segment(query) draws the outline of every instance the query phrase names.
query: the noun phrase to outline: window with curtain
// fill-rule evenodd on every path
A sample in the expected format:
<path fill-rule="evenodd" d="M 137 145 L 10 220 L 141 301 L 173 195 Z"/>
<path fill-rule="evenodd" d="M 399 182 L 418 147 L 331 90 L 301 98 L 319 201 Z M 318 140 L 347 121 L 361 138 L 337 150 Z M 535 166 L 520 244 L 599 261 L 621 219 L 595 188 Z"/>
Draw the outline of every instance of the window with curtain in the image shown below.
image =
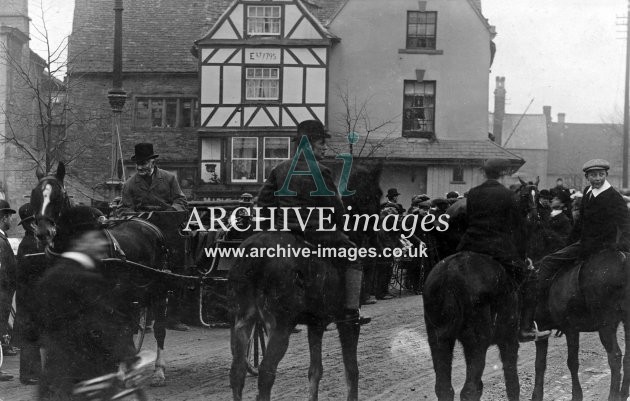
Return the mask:
<path fill-rule="evenodd" d="M 281 19 L 281 8 L 278 6 L 247 6 L 247 31 L 249 35 L 280 35 Z"/>
<path fill-rule="evenodd" d="M 436 34 L 437 12 L 408 11 L 407 16 L 407 32 L 406 49 L 436 49 Z"/>
<path fill-rule="evenodd" d="M 201 141 L 201 154 L 200 177 L 203 182 L 209 184 L 218 184 L 222 183 L 222 177 L 221 177 L 223 169 L 222 156 L 222 138 L 203 138 Z"/>
<path fill-rule="evenodd" d="M 258 178 L 257 170 L 258 164 L 258 138 L 252 137 L 239 137 L 235 138 L 232 138 L 232 161 L 231 182 L 257 182 Z"/>
<path fill-rule="evenodd" d="M 165 97 L 156 97 L 138 97 L 135 99 L 134 112 L 134 127 L 139 128 L 170 128 L 193 127 L 197 126 L 197 99 L 193 98 Z"/>
<path fill-rule="evenodd" d="M 279 99 L 279 68 L 246 68 L 246 100 L 275 100 Z"/>
<path fill-rule="evenodd" d="M 403 136 L 433 137 L 435 133 L 435 97 L 436 81 L 424 81 L 420 82 L 414 81 L 404 81 L 404 88 L 403 113 Z"/>

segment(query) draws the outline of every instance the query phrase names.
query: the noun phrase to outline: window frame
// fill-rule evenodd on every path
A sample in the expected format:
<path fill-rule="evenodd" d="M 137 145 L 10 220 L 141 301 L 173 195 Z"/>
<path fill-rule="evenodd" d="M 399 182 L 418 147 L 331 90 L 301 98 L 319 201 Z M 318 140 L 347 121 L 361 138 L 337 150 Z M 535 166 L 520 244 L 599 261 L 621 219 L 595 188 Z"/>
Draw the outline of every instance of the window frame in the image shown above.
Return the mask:
<path fill-rule="evenodd" d="M 245 19 L 245 32 L 248 37 L 257 36 L 267 36 L 282 37 L 283 33 L 283 8 L 281 5 L 263 4 L 265 5 L 253 4 L 247 4 L 244 15 Z M 276 21 L 272 21 L 277 19 L 278 31 L 277 33 L 271 32 L 250 32 L 250 18 L 255 19 L 262 19 L 263 26 L 266 24 L 266 19 L 270 19 L 269 25 L 273 26 Z M 258 17 L 259 16 L 250 17 L 250 9 L 255 8 L 270 8 L 272 9 L 277 8 L 279 17 L 264 17 L 266 16 Z"/>
<path fill-rule="evenodd" d="M 251 184 L 259 182 L 259 174 L 260 150 L 259 137 L 253 136 L 235 136 L 231 137 L 230 150 L 230 182 L 237 184 Z M 234 145 L 236 139 L 255 139 L 256 147 L 255 158 L 234 158 Z M 235 161 L 251 161 L 255 161 L 256 171 L 256 175 L 255 179 L 234 179 L 234 169 Z"/>
<path fill-rule="evenodd" d="M 200 183 L 206 185 L 217 185 L 225 183 L 225 167 L 226 163 L 224 161 L 224 139 L 220 137 L 200 137 L 199 148 L 199 179 Z M 218 165 L 218 182 L 208 182 L 203 179 L 203 171 L 206 163 L 214 163 Z M 204 157 L 203 150 L 203 142 L 207 140 L 209 141 L 214 140 L 218 141 L 219 153 L 218 157 Z"/>
<path fill-rule="evenodd" d="M 199 105 L 199 100 L 197 96 L 189 95 L 136 95 L 133 99 L 133 118 L 132 125 L 134 129 L 168 130 L 179 129 L 191 129 L 199 127 L 198 115 Z M 153 126 L 152 105 L 153 101 L 162 101 L 161 112 L 161 126 Z M 166 126 L 167 116 L 167 103 L 176 99 L 175 122 L 174 126 Z M 146 101 L 147 105 L 149 125 L 141 125 L 139 118 L 138 105 L 139 101 Z M 190 125 L 186 126 L 183 125 L 184 105 L 185 101 L 191 101 Z"/>
<path fill-rule="evenodd" d="M 266 136 L 262 138 L 262 172 L 263 172 L 262 176 L 263 180 L 267 180 L 266 161 L 269 160 L 276 160 L 281 162 L 291 159 L 291 138 L 284 136 Z M 266 145 L 267 139 L 285 139 L 287 146 L 287 158 L 267 158 L 265 155 Z M 276 167 L 274 166 L 270 171 Z"/>
<path fill-rule="evenodd" d="M 407 13 L 406 36 L 406 43 L 405 48 L 412 50 L 437 50 L 437 37 L 438 11 L 428 11 L 408 10 Z M 423 24 L 419 23 L 415 23 L 416 27 L 416 31 L 419 26 L 424 25 L 425 36 L 421 36 L 417 34 L 412 37 L 414 38 L 432 39 L 432 46 L 410 46 L 411 37 L 410 34 L 409 29 L 411 17 L 412 14 L 426 14 L 424 15 L 433 14 L 435 17 L 435 22 L 431 24 L 425 23 Z M 434 33 L 432 36 L 426 35 L 426 26 L 434 24 Z"/>
<path fill-rule="evenodd" d="M 282 68 L 276 65 L 272 66 L 264 65 L 253 65 L 251 66 L 246 66 L 243 70 L 243 88 L 244 94 L 243 99 L 247 102 L 276 102 L 280 101 L 281 97 L 281 76 Z M 276 98 L 255 97 L 249 98 L 248 95 L 248 81 L 263 81 L 267 78 L 262 77 L 260 78 L 255 78 L 255 71 L 254 72 L 254 78 L 248 78 L 248 71 L 251 70 L 256 70 L 256 69 L 265 70 L 263 69 L 276 70 L 276 78 L 274 79 L 270 78 L 266 79 L 270 82 L 275 81 L 277 82 L 276 89 Z M 253 88 L 256 90 L 259 88 Z M 270 73 L 271 76 L 271 70 Z"/>
<path fill-rule="evenodd" d="M 424 80 L 420 82 L 416 80 L 403 80 L 403 101 L 402 124 L 402 137 L 411 137 L 432 139 L 436 139 L 436 129 L 437 81 L 433 80 Z M 412 85 L 420 84 L 433 84 L 433 101 L 431 106 L 411 107 L 408 108 L 405 106 L 406 102 L 406 97 L 412 95 L 406 95 L 405 91 L 407 84 L 414 84 Z M 429 109 L 433 111 L 432 119 L 430 120 L 431 130 L 418 130 L 408 129 L 404 128 L 409 124 L 405 121 L 410 119 L 413 123 L 414 117 L 408 118 L 405 117 L 405 113 L 407 109 L 411 110 L 416 109 L 423 109 L 426 117 L 426 110 Z M 415 94 L 412 96 L 416 97 Z M 422 120 L 427 120 L 426 118 Z"/>
<path fill-rule="evenodd" d="M 465 170 L 463 165 L 454 165 L 452 171 L 451 184 L 465 184 Z"/>

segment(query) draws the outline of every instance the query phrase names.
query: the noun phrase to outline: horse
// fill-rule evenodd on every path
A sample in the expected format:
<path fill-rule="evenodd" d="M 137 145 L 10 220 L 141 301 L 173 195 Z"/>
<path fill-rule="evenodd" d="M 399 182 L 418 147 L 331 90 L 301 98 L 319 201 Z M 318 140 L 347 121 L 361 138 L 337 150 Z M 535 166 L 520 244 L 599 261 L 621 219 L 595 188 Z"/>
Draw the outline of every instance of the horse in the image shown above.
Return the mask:
<path fill-rule="evenodd" d="M 60 215 L 73 207 L 64 185 L 65 167 L 63 163 L 59 162 L 56 173 L 52 175 L 44 175 L 41 171 L 37 171 L 38 185 L 32 190 L 30 202 L 35 212 L 36 236 L 47 248 L 48 252 L 53 254 L 65 248 L 69 228 L 67 222 L 58 221 Z M 151 267 L 162 269 L 167 265 L 167 250 L 163 235 L 157 227 L 141 219 L 129 219 L 110 223 L 108 231 L 112 238 L 112 257 L 117 258 L 122 256 L 128 260 Z M 160 386 L 165 384 L 165 371 L 164 344 L 166 333 L 166 290 L 161 283 L 143 283 L 144 287 L 142 291 L 138 288 L 131 288 L 142 294 L 141 305 L 146 306 L 155 316 L 155 322 L 153 330 L 157 345 L 157 353 L 155 363 L 155 370 L 152 385 Z M 137 321 L 130 323 L 137 332 Z M 122 284 L 133 286 L 133 282 L 129 281 Z M 114 250 L 118 247 L 122 252 Z M 129 300 L 130 308 L 133 301 Z"/>
<path fill-rule="evenodd" d="M 229 273 L 229 304 L 232 317 L 231 338 L 232 364 L 230 371 L 230 380 L 234 400 L 241 400 L 246 372 L 246 355 L 250 334 L 257 321 L 263 321 L 269 336 L 266 351 L 259 367 L 258 382 L 258 401 L 269 401 L 278 365 L 287 350 L 291 331 L 298 324 L 307 324 L 310 354 L 309 381 L 309 400 L 317 401 L 319 384 L 323 374 L 322 357 L 322 338 L 326 327 L 342 314 L 344 307 L 344 272 L 329 260 L 310 257 L 307 262 L 301 257 L 290 256 L 281 258 L 262 257 L 258 258 L 239 258 Z M 378 214 L 382 192 L 376 184 L 380 176 L 380 168 L 356 166 L 350 177 L 348 186 L 357 192 L 346 200 L 345 204 L 352 207 L 351 213 Z M 358 400 L 358 379 L 357 346 L 361 326 L 352 322 L 337 321 L 337 327 L 341 344 L 348 392 L 347 400 Z M 275 248 L 277 244 L 285 248 L 301 249 L 309 246 L 289 232 L 261 232 L 250 236 L 240 245 L 247 253 L 255 248 Z M 363 243 L 359 236 L 353 236 L 354 240 Z"/>
<path fill-rule="evenodd" d="M 487 350 L 493 343 L 498 346 L 503 366 L 508 400 L 514 401 L 519 399 L 520 387 L 517 372 L 519 316 L 519 290 L 502 265 L 489 256 L 468 251 L 456 253 L 442 260 L 433 268 L 426 279 L 423 294 L 426 327 L 436 378 L 435 391 L 439 401 L 450 401 L 455 398 L 451 380 L 453 351 L 457 339 L 462 344 L 466 361 L 466 379 L 460 395 L 462 400 L 480 400 L 483 388 L 482 378 Z M 522 183 L 514 197 L 518 197 L 518 206 L 522 220 L 523 238 L 531 238 L 530 231 L 538 224 L 539 218 L 536 206 L 537 185 Z"/>
<path fill-rule="evenodd" d="M 571 374 L 572 384 L 572 401 L 579 401 L 584 398 L 578 375 L 579 361 L 579 332 L 597 332 L 606 351 L 611 374 L 608 401 L 627 400 L 630 386 L 630 315 L 630 295 L 627 288 L 629 269 L 626 262 L 626 255 L 617 251 L 605 250 L 592 256 L 581 264 L 557 273 L 549 288 L 547 301 L 537 306 L 536 321 L 542 329 L 556 329 L 565 334 L 568 350 L 567 364 Z M 544 383 L 548 345 L 548 338 L 536 342 L 535 380 L 532 401 L 543 401 Z M 625 346 L 626 354 L 623 358 L 623 383 L 621 379 L 622 354 L 617 341 L 617 330 L 621 322 L 624 322 Z"/>

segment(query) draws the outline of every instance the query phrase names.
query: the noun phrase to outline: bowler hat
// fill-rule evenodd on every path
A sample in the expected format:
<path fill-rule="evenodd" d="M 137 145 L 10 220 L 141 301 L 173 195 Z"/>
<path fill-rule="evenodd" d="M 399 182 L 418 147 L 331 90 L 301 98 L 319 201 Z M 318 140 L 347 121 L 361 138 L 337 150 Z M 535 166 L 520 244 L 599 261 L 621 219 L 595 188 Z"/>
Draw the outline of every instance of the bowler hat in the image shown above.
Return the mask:
<path fill-rule="evenodd" d="M 152 158 L 156 158 L 160 155 L 154 154 L 153 145 L 150 143 L 139 143 L 135 145 L 135 154 L 131 156 L 131 161 L 138 163 L 140 163 Z"/>
<path fill-rule="evenodd" d="M 323 124 L 318 120 L 306 120 L 299 123 L 297 127 L 297 136 L 294 140 L 300 141 L 303 136 L 307 136 L 310 141 L 316 141 L 321 139 L 332 138 L 326 131 Z"/>
<path fill-rule="evenodd" d="M 509 160 L 500 158 L 492 158 L 485 161 L 483 165 L 483 170 L 487 173 L 491 173 L 502 175 L 506 174 L 510 166 Z"/>
<path fill-rule="evenodd" d="M 459 197 L 461 195 L 456 191 L 451 191 L 446 194 L 446 199 L 455 199 Z"/>
<path fill-rule="evenodd" d="M 549 190 L 545 189 L 544 189 L 539 192 L 539 194 L 540 198 L 547 199 L 552 199 L 552 196 Z"/>
<path fill-rule="evenodd" d="M 389 190 L 388 188 L 387 197 L 389 198 L 393 197 L 401 195 L 399 194 L 396 188 L 390 188 Z"/>
<path fill-rule="evenodd" d="M 20 207 L 18 211 L 20 219 L 21 219 L 18 225 L 24 225 L 32 220 L 34 220 L 34 211 L 30 203 L 26 203 Z"/>
<path fill-rule="evenodd" d="M 606 171 L 610 169 L 610 163 L 607 161 L 603 159 L 594 159 L 587 161 L 583 166 L 583 170 L 585 173 L 589 171 L 596 170 L 606 170 Z"/>
<path fill-rule="evenodd" d="M 2 199 L 0 201 L 0 214 L 13 214 L 17 212 L 13 209 L 11 209 L 9 204 L 6 200 Z"/>

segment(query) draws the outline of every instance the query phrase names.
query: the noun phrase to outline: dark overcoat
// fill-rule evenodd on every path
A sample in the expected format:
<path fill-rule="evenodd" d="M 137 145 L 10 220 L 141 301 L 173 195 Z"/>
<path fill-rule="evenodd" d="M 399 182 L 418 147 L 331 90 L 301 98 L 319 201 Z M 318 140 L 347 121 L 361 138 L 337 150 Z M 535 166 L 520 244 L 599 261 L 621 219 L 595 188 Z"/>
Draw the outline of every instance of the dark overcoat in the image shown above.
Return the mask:
<path fill-rule="evenodd" d="M 109 283 L 97 269 L 88 268 L 74 260 L 62 256 L 53 267 L 46 271 L 38 287 L 41 301 L 40 318 L 42 329 L 42 344 L 46 352 L 46 360 L 40 383 L 40 397 L 56 399 L 69 399 L 72 388 L 77 382 L 116 371 L 118 363 L 134 355 L 133 345 L 129 341 L 129 320 L 119 309 L 112 283 Z"/>
<path fill-rule="evenodd" d="M 619 192 L 612 186 L 594 197 L 589 192 L 590 186 L 584 189 L 580 210 L 580 215 L 571 235 L 571 239 L 580 241 L 583 255 L 589 255 L 618 243 L 623 250 L 630 251 L 630 215 L 626 204 Z"/>
<path fill-rule="evenodd" d="M 456 251 L 471 251 L 486 254 L 502 260 L 512 260 L 525 259 L 525 248 L 522 233 L 523 227 L 515 194 L 506 188 L 496 180 L 490 179 L 480 185 L 471 189 L 468 194 L 466 202 L 466 210 L 467 228 L 458 246 Z"/>
<path fill-rule="evenodd" d="M 174 210 L 181 211 L 187 211 L 187 205 L 186 198 L 180 187 L 175 175 L 167 171 L 155 167 L 150 186 L 140 175 L 136 174 L 129 178 L 123 186 L 122 193 L 122 200 L 119 212 L 141 211 L 145 207 L 161 207 L 172 206 Z"/>
<path fill-rule="evenodd" d="M 8 321 L 10 314 L 13 296 L 16 290 L 16 259 L 10 244 L 6 235 L 0 232 L 0 336 L 8 333 Z"/>

